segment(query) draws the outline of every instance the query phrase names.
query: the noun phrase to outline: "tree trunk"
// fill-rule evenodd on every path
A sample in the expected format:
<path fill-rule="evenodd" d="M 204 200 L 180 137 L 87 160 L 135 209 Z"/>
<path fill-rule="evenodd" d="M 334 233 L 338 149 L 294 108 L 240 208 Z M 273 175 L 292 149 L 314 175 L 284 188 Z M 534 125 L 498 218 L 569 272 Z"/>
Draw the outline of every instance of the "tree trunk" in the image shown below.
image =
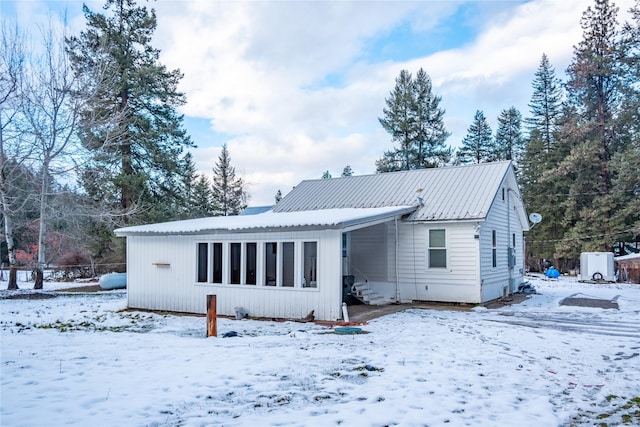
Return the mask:
<path fill-rule="evenodd" d="M 12 219 L 8 212 L 8 206 L 4 192 L 0 192 L 3 210 L 5 238 L 7 245 L 10 272 L 7 290 L 18 290 L 17 279 L 17 270 L 15 253 L 16 253 L 13 235 Z"/>
<path fill-rule="evenodd" d="M 43 289 L 43 276 L 44 278 L 43 269 L 39 266 L 34 269 L 35 281 L 34 289 Z"/>
<path fill-rule="evenodd" d="M 17 267 L 15 264 L 11 264 L 13 265 L 10 265 L 9 275 L 8 290 L 16 290 L 18 289 L 17 282 Z"/>
<path fill-rule="evenodd" d="M 46 247 L 45 243 L 46 239 L 46 199 L 48 192 L 48 182 L 49 152 L 47 151 L 44 158 L 42 170 L 42 177 L 40 197 L 40 218 L 39 225 L 38 248 L 38 256 L 37 265 L 34 271 L 35 273 L 35 280 L 34 289 L 43 289 L 43 270 L 46 262 L 45 255 L 45 251 Z"/>

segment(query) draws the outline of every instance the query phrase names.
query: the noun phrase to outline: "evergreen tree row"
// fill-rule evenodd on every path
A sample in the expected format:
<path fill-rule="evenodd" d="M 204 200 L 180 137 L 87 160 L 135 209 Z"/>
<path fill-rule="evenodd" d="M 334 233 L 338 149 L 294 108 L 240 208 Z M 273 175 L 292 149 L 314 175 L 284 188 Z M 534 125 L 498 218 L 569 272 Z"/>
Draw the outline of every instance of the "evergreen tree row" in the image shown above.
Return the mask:
<path fill-rule="evenodd" d="M 640 102 L 640 7 L 638 2 L 631 11 L 632 20 L 619 27 L 617 18 L 619 9 L 607 0 L 597 0 L 582 15 L 583 38 L 574 48 L 573 59 L 566 72 L 569 79 L 562 85 L 547 57 L 543 57 L 533 83 L 533 94 L 530 106 L 532 115 L 527 121 L 530 130 L 522 167 L 523 192 L 529 211 L 539 211 L 544 220 L 528 234 L 528 251 L 533 265 L 541 258 L 551 260 L 563 270 L 572 268 L 581 251 L 613 251 L 618 255 L 640 251 Z"/>
<path fill-rule="evenodd" d="M 380 122 L 397 146 L 376 162 L 377 172 L 443 166 L 447 164 L 478 163 L 512 159 L 518 173 L 528 211 L 542 213 L 543 221 L 534 227 L 527 237 L 528 264 L 535 269 L 551 261 L 563 270 L 574 268 L 580 253 L 587 251 L 613 251 L 619 255 L 640 251 L 640 85 L 640 10 L 639 1 L 630 11 L 632 19 L 620 27 L 617 20 L 618 8 L 608 0 L 596 0 L 582 15 L 583 39 L 574 48 L 573 60 L 566 71 L 568 78 L 564 83 L 557 77 L 548 57 L 544 53 L 532 84 L 533 93 L 529 104 L 530 116 L 523 119 L 521 113 L 514 107 L 503 110 L 498 118 L 498 127 L 494 136 L 482 110 L 477 110 L 459 149 L 450 157 L 451 151 L 444 148 L 448 135 L 443 126 L 444 111 L 438 107 L 441 98 L 432 94 L 430 78 L 420 69 L 415 80 L 408 71 L 402 70 L 386 102 Z"/>

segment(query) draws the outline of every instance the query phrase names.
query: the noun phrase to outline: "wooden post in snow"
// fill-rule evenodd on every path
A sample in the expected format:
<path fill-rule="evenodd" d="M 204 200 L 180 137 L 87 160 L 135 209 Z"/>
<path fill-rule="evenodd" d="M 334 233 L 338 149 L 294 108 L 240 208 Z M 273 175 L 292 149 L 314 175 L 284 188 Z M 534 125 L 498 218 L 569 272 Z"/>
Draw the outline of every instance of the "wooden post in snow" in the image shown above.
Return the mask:
<path fill-rule="evenodd" d="M 217 322 L 216 299 L 216 295 L 210 293 L 207 297 L 207 337 L 217 336 Z"/>

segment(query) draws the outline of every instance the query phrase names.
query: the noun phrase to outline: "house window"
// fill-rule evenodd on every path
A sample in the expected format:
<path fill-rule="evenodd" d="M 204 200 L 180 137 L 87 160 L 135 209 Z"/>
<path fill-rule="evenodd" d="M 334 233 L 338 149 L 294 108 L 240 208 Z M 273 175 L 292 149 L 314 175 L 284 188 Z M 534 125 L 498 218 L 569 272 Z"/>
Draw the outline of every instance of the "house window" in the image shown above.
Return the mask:
<path fill-rule="evenodd" d="M 437 229 L 433 230 L 429 230 L 429 268 L 446 268 L 446 234 L 444 229 Z"/>
<path fill-rule="evenodd" d="M 197 248 L 197 281 L 201 283 L 208 281 L 208 243 L 198 243 Z"/>
<path fill-rule="evenodd" d="M 492 267 L 497 267 L 497 234 L 496 230 L 492 230 Z"/>
<path fill-rule="evenodd" d="M 265 245 L 265 286 L 277 286 L 277 242 L 266 242 Z"/>
<path fill-rule="evenodd" d="M 241 284 L 241 243 L 230 243 L 230 256 L 229 260 L 230 276 L 230 284 Z"/>
<path fill-rule="evenodd" d="M 257 243 L 246 243 L 246 267 L 245 271 L 246 277 L 246 284 L 251 285 L 256 285 L 257 259 Z"/>
<path fill-rule="evenodd" d="M 207 283 L 237 285 L 257 285 L 275 287 L 298 288 L 317 288 L 318 250 L 318 241 L 282 241 L 266 242 L 210 242 L 196 243 L 196 277 L 197 283 Z"/>
<path fill-rule="evenodd" d="M 349 241 L 349 235 L 346 233 L 342 233 L 342 257 L 347 257 L 349 252 L 348 253 Z"/>
<path fill-rule="evenodd" d="M 213 256 L 212 262 L 213 268 L 213 283 L 222 283 L 223 279 L 222 250 L 222 243 L 213 243 L 213 252 L 212 256 Z"/>
<path fill-rule="evenodd" d="M 294 287 L 294 263 L 295 257 L 294 246 L 295 248 L 294 242 L 282 242 L 282 287 Z"/>
<path fill-rule="evenodd" d="M 317 242 L 303 242 L 303 287 L 309 287 L 313 288 L 317 287 Z"/>

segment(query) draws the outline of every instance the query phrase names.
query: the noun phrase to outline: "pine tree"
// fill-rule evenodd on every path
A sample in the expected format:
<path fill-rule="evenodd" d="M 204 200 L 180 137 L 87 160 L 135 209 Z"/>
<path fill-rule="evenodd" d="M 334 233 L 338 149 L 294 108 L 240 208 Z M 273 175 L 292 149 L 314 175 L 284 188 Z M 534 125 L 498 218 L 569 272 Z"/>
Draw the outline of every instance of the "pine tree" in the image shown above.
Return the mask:
<path fill-rule="evenodd" d="M 82 181 L 86 191 L 93 198 L 111 203 L 111 207 L 125 213 L 124 221 L 137 222 L 170 219 L 175 216 L 176 200 L 180 199 L 180 185 L 184 171 L 183 150 L 193 145 L 182 125 L 183 118 L 175 109 L 186 102 L 183 94 L 177 91 L 177 85 L 182 76 L 179 70 L 168 71 L 159 61 L 159 51 L 150 45 L 156 26 L 155 10 L 136 6 L 134 0 L 106 0 L 105 14 L 92 12 L 85 4 L 83 9 L 86 20 L 86 29 L 79 36 L 68 38 L 67 45 L 76 75 L 84 82 L 83 98 L 86 107 L 83 112 L 81 137 L 83 145 L 93 154 L 82 175 Z"/>
<path fill-rule="evenodd" d="M 498 127 L 496 131 L 495 142 L 495 152 L 493 156 L 494 160 L 511 160 L 517 164 L 521 156 L 524 146 L 524 140 L 521 131 L 521 114 L 514 106 L 506 110 L 503 110 L 498 118 Z"/>
<path fill-rule="evenodd" d="M 415 81 L 407 70 L 402 70 L 397 78 L 395 87 L 386 100 L 386 106 L 383 110 L 384 117 L 378 119 L 382 126 L 391 136 L 393 141 L 399 145 L 392 150 L 385 152 L 382 158 L 376 161 L 376 172 L 385 172 L 399 170 L 405 170 L 439 166 L 449 161 L 451 150 L 444 144 L 450 133 L 445 130 L 443 119 L 445 110 L 440 108 L 441 97 L 434 95 L 432 91 L 432 83 L 430 78 L 422 68 L 417 72 Z"/>
<path fill-rule="evenodd" d="M 528 126 L 530 132 L 536 131 L 544 142 L 541 153 L 549 153 L 553 147 L 557 138 L 558 122 L 562 112 L 562 106 L 563 94 L 560 80 L 555 75 L 555 70 L 550 64 L 547 54 L 543 54 L 541 61 L 532 84 L 533 92 L 531 99 L 528 105 L 530 109 L 531 117 L 526 118 L 525 122 Z"/>
<path fill-rule="evenodd" d="M 415 138 L 412 144 L 412 167 L 417 169 L 441 166 L 450 160 L 451 150 L 444 143 L 451 134 L 444 128 L 444 118 L 445 110 L 440 107 L 441 97 L 433 95 L 432 88 L 432 81 L 425 71 L 421 67 L 417 73 L 414 82 L 415 101 L 413 114 L 415 118 L 414 122 L 416 127 Z"/>
<path fill-rule="evenodd" d="M 401 169 L 409 169 L 412 143 L 416 135 L 415 118 L 413 113 L 414 109 L 414 87 L 411 74 L 406 70 L 401 70 L 400 74 L 396 79 L 396 84 L 393 90 L 385 101 L 387 106 L 383 109 L 384 117 L 378 120 L 383 127 L 391 136 L 393 141 L 400 146 L 396 149 L 401 159 Z"/>
<path fill-rule="evenodd" d="M 275 202 L 276 204 L 280 202 L 283 196 L 282 197 L 282 193 L 280 189 L 278 189 L 275 195 Z"/>
<path fill-rule="evenodd" d="M 474 116 L 473 122 L 470 126 L 466 135 L 462 142 L 462 146 L 458 151 L 457 155 L 458 159 L 461 163 L 480 163 L 487 162 L 492 160 L 492 153 L 495 152 L 491 129 L 485 118 L 484 114 L 481 110 L 477 110 Z"/>
<path fill-rule="evenodd" d="M 621 47 L 623 62 L 622 88 L 623 98 L 622 105 L 619 111 L 617 130 L 617 138 L 623 142 L 623 148 L 613 154 L 610 164 L 612 176 L 612 188 L 611 192 L 614 197 L 615 207 L 610 220 L 615 230 L 620 230 L 617 236 L 621 255 L 637 250 L 640 239 L 640 180 L 637 175 L 640 168 L 640 88 L 637 83 L 640 79 L 640 2 L 636 2 L 635 6 L 630 9 L 632 20 L 625 23 L 623 27 Z"/>
<path fill-rule="evenodd" d="M 329 170 L 325 170 L 323 173 L 321 178 L 324 179 L 331 179 L 332 177 L 332 176 Z"/>
<path fill-rule="evenodd" d="M 382 157 L 375 161 L 376 172 L 379 173 L 398 171 L 406 169 L 406 164 L 404 161 L 404 157 L 400 151 L 400 150 L 395 149 L 393 150 L 385 151 Z"/>
<path fill-rule="evenodd" d="M 203 174 L 198 175 L 192 186 L 192 191 L 189 203 L 191 207 L 189 217 L 194 218 L 213 216 L 216 214 L 213 202 L 213 194 L 212 185 L 209 179 Z"/>
<path fill-rule="evenodd" d="M 213 178 L 212 191 L 213 209 L 217 215 L 226 216 L 239 214 L 247 205 L 248 195 L 244 187 L 245 185 L 243 181 L 240 177 L 236 177 L 235 169 L 231 164 L 231 159 L 228 152 L 227 144 L 224 144 L 216 164 L 213 168 Z"/>
<path fill-rule="evenodd" d="M 353 170 L 352 172 L 351 166 L 347 165 L 343 170 L 342 174 L 340 175 L 344 177 L 351 176 L 353 175 Z"/>
<path fill-rule="evenodd" d="M 529 254 L 535 254 L 526 262 L 541 271 L 540 259 L 552 260 L 557 267 L 561 268 L 555 252 L 556 241 L 564 232 L 563 224 L 564 213 L 560 206 L 568 189 L 568 184 L 564 178 L 549 173 L 568 153 L 561 147 L 557 147 L 561 122 L 563 115 L 562 103 L 563 97 L 561 82 L 555 75 L 555 70 L 550 64 L 547 55 L 543 54 L 539 67 L 534 76 L 532 86 L 533 92 L 529 105 L 531 117 L 525 119 L 529 132 L 519 164 L 519 181 L 523 189 L 522 193 L 529 211 L 540 213 L 543 219 L 541 223 L 535 226 L 527 235 L 527 246 Z"/>
<path fill-rule="evenodd" d="M 576 257 L 583 251 L 610 251 L 617 233 L 611 220 L 616 204 L 611 195 L 612 183 L 611 159 L 614 153 L 622 148 L 622 140 L 616 136 L 616 113 L 619 109 L 621 96 L 620 87 L 622 72 L 617 30 L 617 9 L 606 0 L 596 0 L 594 8 L 588 7 L 582 17 L 583 39 L 574 49 L 574 57 L 567 71 L 569 78 L 567 84 L 568 98 L 576 117 L 566 122 L 561 143 L 565 145 L 569 153 L 552 172 L 570 182 L 568 195 L 558 207 L 564 211 L 563 224 L 566 230 L 561 241 L 556 246 L 556 252 L 565 257 Z"/>

